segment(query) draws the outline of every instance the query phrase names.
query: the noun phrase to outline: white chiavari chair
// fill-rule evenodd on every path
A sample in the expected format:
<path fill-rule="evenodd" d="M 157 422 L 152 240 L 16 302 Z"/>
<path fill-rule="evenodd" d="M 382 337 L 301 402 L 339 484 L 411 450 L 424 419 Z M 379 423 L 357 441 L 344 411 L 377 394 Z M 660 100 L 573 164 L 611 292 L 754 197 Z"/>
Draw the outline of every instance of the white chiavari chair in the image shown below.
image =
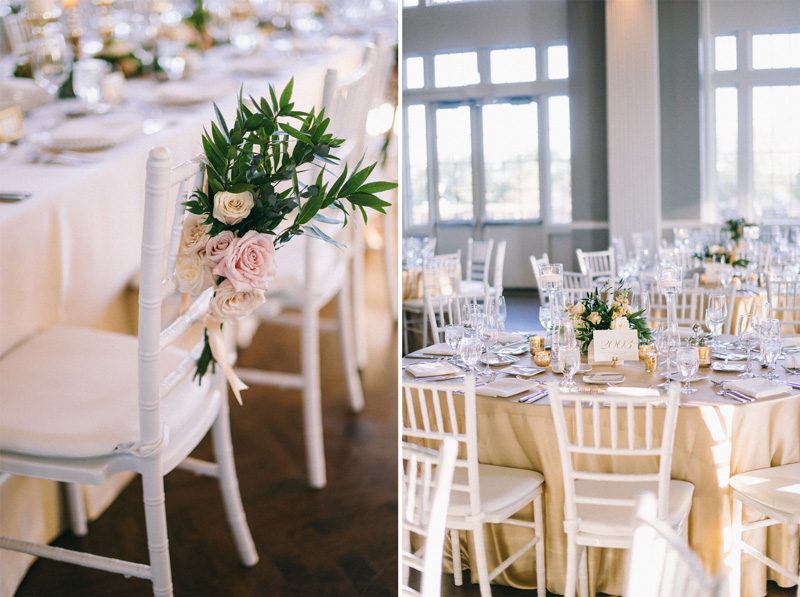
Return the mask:
<path fill-rule="evenodd" d="M 636 495 L 643 490 L 653 491 L 657 494 L 659 520 L 668 521 L 685 536 L 694 487 L 691 483 L 670 479 L 673 442 L 680 398 L 678 384 L 671 384 L 665 400 L 664 396 L 631 396 L 625 395 L 562 393 L 557 383 L 550 382 L 548 388 L 560 454 L 565 496 L 564 511 L 564 529 L 567 535 L 567 569 L 565 595 L 574 597 L 578 583 L 583 597 L 590 595 L 587 547 L 631 549 L 634 529 L 633 519 Z M 607 459 L 608 466 L 593 468 L 590 461 L 600 455 Z"/>
<path fill-rule="evenodd" d="M 600 251 L 584 251 L 581 249 L 576 249 L 576 255 L 580 271 L 585 275 L 589 275 L 595 283 L 603 281 L 610 281 L 614 282 L 617 275 L 616 257 L 614 247 L 610 247 L 606 250 Z"/>
<path fill-rule="evenodd" d="M 484 295 L 489 284 L 489 277 L 490 267 L 494 246 L 494 239 L 490 239 L 485 241 L 481 241 L 470 238 L 468 241 L 466 271 L 466 275 L 460 284 L 460 292 L 467 294 L 471 294 Z"/>
<path fill-rule="evenodd" d="M 445 326 L 451 323 L 456 324 L 463 323 L 463 310 L 466 304 L 472 309 L 480 305 L 485 305 L 488 298 L 471 295 L 454 294 L 444 295 L 432 295 L 426 291 L 425 296 L 425 305 L 427 316 L 431 331 L 431 344 L 445 342 Z"/>
<path fill-rule="evenodd" d="M 723 574 L 707 575 L 702 562 L 686 541 L 668 524 L 657 516 L 658 502 L 654 493 L 649 491 L 640 493 L 637 503 L 634 535 L 629 562 L 625 595 L 640 597 L 729 597 L 727 580 Z"/>
<path fill-rule="evenodd" d="M 488 288 L 488 295 L 494 299 L 503 294 L 503 289 L 504 266 L 507 244 L 507 240 L 500 240 L 495 248 L 494 253 L 495 254 L 494 261 L 491 284 Z"/>
<path fill-rule="evenodd" d="M 782 333 L 796 334 L 800 327 L 800 294 L 800 280 L 787 280 L 767 279 L 767 300 L 770 306 L 772 317 L 779 319 Z"/>
<path fill-rule="evenodd" d="M 437 597 L 441 594 L 442 572 L 442 563 L 447 514 L 458 447 L 457 441 L 445 437 L 438 452 L 412 443 L 402 442 L 403 465 L 401 487 L 401 520 L 402 536 L 401 563 L 403 570 L 402 596 L 407 597 Z M 410 577 L 411 568 L 419 573 L 419 582 L 415 584 Z M 412 533 L 415 539 L 415 546 L 410 545 Z"/>
<path fill-rule="evenodd" d="M 562 272 L 563 284 L 562 291 L 565 297 L 565 304 L 575 304 L 584 298 L 590 293 L 594 291 L 591 276 L 576 272 Z"/>
<path fill-rule="evenodd" d="M 746 541 L 743 533 L 778 525 L 787 525 L 789 533 L 793 527 L 796 536 L 800 518 L 800 462 L 736 474 L 729 481 L 733 499 L 733 522 L 731 587 L 733 595 L 740 595 L 742 554 L 747 554 L 785 577 L 788 585 L 797 584 L 797 596 L 800 597 L 800 564 L 797 557 L 797 550 L 788 559 L 793 567 L 790 569 L 766 555 L 766 550 L 756 537 L 749 537 Z M 744 506 L 756 513 L 757 521 L 748 513 L 749 522 L 744 522 Z"/>
<path fill-rule="evenodd" d="M 229 422 L 227 383 L 219 366 L 216 373 L 207 372 L 200 383 L 192 379 L 197 359 L 203 347 L 202 339 L 189 351 L 179 348 L 185 341 L 197 341 L 195 323 L 203 321 L 213 290 L 207 289 L 178 317 L 162 321 L 162 305 L 178 292 L 172 274 L 178 250 L 184 212 L 183 204 L 202 181 L 205 162 L 201 156 L 172 168 L 169 150 L 155 147 L 148 158 L 139 301 L 139 333 L 137 337 L 103 331 L 60 326 L 35 335 L 4 356 L 0 364 L 3 390 L 0 394 L 0 472 L 78 484 L 102 484 L 118 472 L 129 471 L 141 475 L 150 564 L 136 563 L 2 537 L 0 547 L 66 562 L 152 580 L 155 595 L 172 595 L 172 586 L 163 476 L 178 467 L 219 479 L 225 508 L 242 563 L 251 567 L 258 558 L 244 515 L 233 458 Z M 189 455 L 211 429 L 216 462 L 202 462 Z M 167 233 L 168 216 L 172 215 L 171 235 Z"/>
<path fill-rule="evenodd" d="M 403 426 L 400 433 L 405 440 L 423 443 L 436 448 L 444 438 L 453 438 L 459 443 L 459 457 L 457 461 L 447 519 L 447 527 L 450 531 L 455 585 L 459 586 L 463 583 L 459 531 L 471 531 L 474 539 L 476 571 L 482 597 L 491 596 L 490 582 L 507 567 L 530 549 L 535 547 L 537 593 L 541 597 L 545 597 L 545 558 L 543 536 L 542 498 L 544 479 L 540 473 L 528 470 L 478 463 L 478 446 L 475 383 L 473 374 L 468 374 L 463 383 L 432 383 L 404 381 L 402 391 Z M 488 569 L 484 530 L 486 524 L 512 525 L 528 530 L 517 545 L 509 546 L 510 554 L 495 556 L 504 560 L 492 570 Z M 533 515 L 533 519 L 523 520 L 513 516 L 523 510 L 527 510 Z"/>

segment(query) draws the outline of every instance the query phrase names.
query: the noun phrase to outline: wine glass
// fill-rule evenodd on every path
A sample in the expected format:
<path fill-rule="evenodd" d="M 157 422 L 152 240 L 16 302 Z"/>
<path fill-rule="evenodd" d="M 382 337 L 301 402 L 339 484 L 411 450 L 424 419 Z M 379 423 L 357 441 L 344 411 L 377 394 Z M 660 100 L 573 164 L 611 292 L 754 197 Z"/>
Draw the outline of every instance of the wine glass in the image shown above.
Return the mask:
<path fill-rule="evenodd" d="M 649 294 L 646 292 L 636 292 L 632 294 L 630 305 L 634 312 L 642 311 L 641 316 L 647 318 L 650 311 L 650 305 Z"/>
<path fill-rule="evenodd" d="M 35 40 L 31 53 L 31 65 L 34 81 L 41 87 L 46 90 L 52 99 L 56 98 L 59 90 L 68 77 L 72 64 L 73 56 L 62 34 L 50 33 L 45 36 L 39 37 Z"/>
<path fill-rule="evenodd" d="M 768 367 L 768 371 L 762 377 L 769 380 L 777 379 L 778 375 L 774 371 L 776 362 L 781 353 L 781 342 L 780 337 L 770 336 L 764 336 L 761 341 L 761 354 L 764 361 Z"/>
<path fill-rule="evenodd" d="M 565 348 L 559 351 L 559 362 L 564 378 L 559 384 L 561 388 L 566 389 L 574 387 L 576 385 L 573 379 L 574 374 L 578 371 L 580 364 L 580 352 L 576 345 L 575 347 Z"/>
<path fill-rule="evenodd" d="M 738 325 L 738 339 L 740 346 L 747 351 L 747 370 L 738 376 L 740 378 L 752 378 L 757 376 L 751 372 L 751 355 L 752 349 L 758 345 L 759 339 L 759 333 L 754 324 L 753 316 L 750 314 L 743 314 L 739 316 Z"/>
<path fill-rule="evenodd" d="M 771 310 L 769 302 L 765 302 L 755 301 L 751 308 L 751 314 L 753 318 L 753 324 L 760 336 L 763 334 L 763 324 L 770 316 Z"/>
<path fill-rule="evenodd" d="M 453 354 L 450 360 L 455 362 L 457 354 L 457 350 L 460 342 L 464 335 L 464 326 L 460 324 L 447 324 L 445 327 L 445 340 L 452 350 Z"/>
<path fill-rule="evenodd" d="M 657 353 L 664 361 L 665 372 L 664 376 L 666 380 L 657 386 L 668 388 L 670 379 L 672 375 L 671 368 L 671 356 L 673 352 L 679 344 L 679 337 L 676 324 L 663 323 L 656 329 L 656 340 L 655 345 Z"/>
<path fill-rule="evenodd" d="M 504 329 L 504 325 L 507 318 L 507 305 L 505 297 L 503 295 L 499 295 L 496 299 L 495 306 L 495 314 L 498 324 L 499 329 Z"/>
<path fill-rule="evenodd" d="M 543 327 L 546 332 L 551 331 L 550 325 L 551 321 L 550 306 L 540 306 L 539 311 L 539 320 Z"/>
<path fill-rule="evenodd" d="M 724 265 L 720 267 L 718 275 L 720 283 L 723 287 L 727 289 L 732 282 L 733 278 L 734 270 L 732 266 L 728 264 L 724 264 Z"/>
<path fill-rule="evenodd" d="M 157 60 L 158 66 L 163 70 L 169 80 L 178 80 L 183 77 L 186 67 L 188 42 L 185 40 L 162 37 L 157 40 L 156 46 Z"/>
<path fill-rule="evenodd" d="M 486 354 L 486 358 L 484 372 L 485 376 L 491 376 L 492 372 L 489 366 L 491 350 L 498 342 L 499 332 L 496 319 L 491 315 L 484 314 L 479 317 L 478 334 Z"/>
<path fill-rule="evenodd" d="M 72 71 L 73 75 L 72 85 L 76 96 L 84 101 L 87 113 L 95 113 L 100 111 L 100 102 L 103 98 L 103 79 L 110 71 L 110 64 L 104 60 L 98 59 L 82 59 L 74 63 Z"/>
<path fill-rule="evenodd" d="M 471 337 L 465 336 L 459 344 L 461 353 L 461 357 L 470 372 L 474 374 L 477 370 L 476 367 L 482 351 L 481 339 L 477 337 Z"/>
<path fill-rule="evenodd" d="M 705 314 L 706 325 L 713 334 L 712 347 L 718 348 L 718 337 L 721 331 L 727 312 L 727 299 L 725 294 L 712 293 L 709 296 Z"/>
<path fill-rule="evenodd" d="M 699 365 L 699 352 L 697 346 L 687 346 L 677 348 L 677 364 L 684 381 L 684 385 L 681 390 L 681 393 L 688 394 L 698 391 L 690 386 L 691 380 L 697 372 Z"/>

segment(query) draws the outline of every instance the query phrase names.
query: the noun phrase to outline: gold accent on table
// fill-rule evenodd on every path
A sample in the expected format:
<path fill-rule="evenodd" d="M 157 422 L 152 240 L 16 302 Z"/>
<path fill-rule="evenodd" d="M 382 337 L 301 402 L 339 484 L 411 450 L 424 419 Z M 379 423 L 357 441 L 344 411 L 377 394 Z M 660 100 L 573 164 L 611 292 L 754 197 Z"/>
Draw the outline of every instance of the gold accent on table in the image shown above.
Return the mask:
<path fill-rule="evenodd" d="M 535 365 L 542 367 L 546 367 L 550 365 L 551 359 L 551 355 L 549 351 L 536 351 L 533 358 Z"/>

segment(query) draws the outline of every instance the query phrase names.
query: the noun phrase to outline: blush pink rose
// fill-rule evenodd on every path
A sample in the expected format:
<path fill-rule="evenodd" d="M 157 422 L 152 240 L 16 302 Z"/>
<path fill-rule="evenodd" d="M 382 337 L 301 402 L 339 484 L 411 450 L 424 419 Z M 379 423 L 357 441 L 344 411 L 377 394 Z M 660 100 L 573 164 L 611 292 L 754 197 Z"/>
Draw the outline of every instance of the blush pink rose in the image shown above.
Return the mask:
<path fill-rule="evenodd" d="M 205 254 L 203 260 L 204 265 L 212 268 L 216 267 L 219 263 L 230 250 L 236 238 L 235 234 L 229 230 L 225 230 L 219 234 L 209 238 L 205 247 Z"/>
<path fill-rule="evenodd" d="M 277 268 L 274 245 L 269 236 L 250 229 L 242 238 L 237 238 L 225 252 L 223 257 L 213 270 L 214 275 L 222 276 L 229 280 L 237 292 L 249 291 L 254 289 L 267 290 L 268 286 L 267 282 L 276 276 Z"/>
<path fill-rule="evenodd" d="M 228 279 L 224 280 L 215 290 L 215 294 L 211 299 L 209 307 L 211 314 L 220 319 L 227 320 L 240 318 L 248 315 L 265 302 L 264 292 L 261 290 L 253 290 L 237 292 Z"/>

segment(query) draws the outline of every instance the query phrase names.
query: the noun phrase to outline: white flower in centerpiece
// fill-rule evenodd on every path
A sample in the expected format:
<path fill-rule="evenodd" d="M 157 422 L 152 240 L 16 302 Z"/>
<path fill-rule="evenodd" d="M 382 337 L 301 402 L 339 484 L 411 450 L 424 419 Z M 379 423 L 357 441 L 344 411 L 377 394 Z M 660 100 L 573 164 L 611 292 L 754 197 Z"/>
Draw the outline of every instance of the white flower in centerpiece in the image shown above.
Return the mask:
<path fill-rule="evenodd" d="M 594 325 L 598 325 L 601 321 L 601 317 L 599 313 L 597 312 L 593 312 L 587 317 L 588 321 Z"/>
<path fill-rule="evenodd" d="M 210 313 L 219 319 L 226 320 L 239 318 L 248 315 L 265 302 L 264 291 L 255 289 L 239 292 L 237 292 L 229 280 L 225 280 L 216 288 L 214 296 L 211 299 L 209 306 Z"/>
<path fill-rule="evenodd" d="M 250 191 L 246 191 L 239 193 L 233 193 L 226 191 L 222 191 L 214 194 L 214 204 L 212 216 L 216 219 L 230 225 L 235 224 L 240 222 L 248 216 L 254 206 L 254 199 L 253 195 Z"/>
<path fill-rule="evenodd" d="M 610 329 L 615 330 L 622 330 L 629 329 L 630 327 L 627 317 L 620 316 L 612 319 Z"/>
<path fill-rule="evenodd" d="M 213 283 L 212 277 L 209 268 L 203 265 L 203 259 L 201 254 L 197 253 L 184 253 L 177 257 L 175 268 L 175 275 L 178 287 L 181 292 L 193 295 L 198 295 L 206 288 L 210 287 Z"/>
<path fill-rule="evenodd" d="M 572 316 L 581 316 L 585 311 L 585 307 L 583 303 L 579 302 L 577 303 L 571 307 L 570 312 Z"/>

